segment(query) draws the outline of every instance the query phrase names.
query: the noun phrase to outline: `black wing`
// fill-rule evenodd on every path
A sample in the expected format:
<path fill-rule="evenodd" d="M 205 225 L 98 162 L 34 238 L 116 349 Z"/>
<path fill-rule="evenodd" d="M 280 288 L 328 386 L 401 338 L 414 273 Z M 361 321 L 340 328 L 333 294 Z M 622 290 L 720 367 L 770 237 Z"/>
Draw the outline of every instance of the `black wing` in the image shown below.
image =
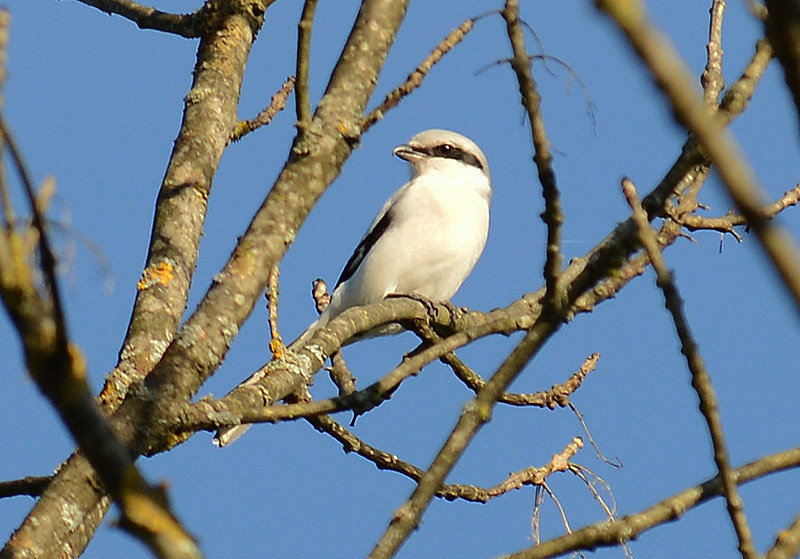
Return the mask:
<path fill-rule="evenodd" d="M 369 252 L 375 245 L 393 221 L 393 208 L 390 208 L 367 234 L 363 238 L 346 264 L 336 284 L 337 287 L 354 275 L 354 274 Z"/>

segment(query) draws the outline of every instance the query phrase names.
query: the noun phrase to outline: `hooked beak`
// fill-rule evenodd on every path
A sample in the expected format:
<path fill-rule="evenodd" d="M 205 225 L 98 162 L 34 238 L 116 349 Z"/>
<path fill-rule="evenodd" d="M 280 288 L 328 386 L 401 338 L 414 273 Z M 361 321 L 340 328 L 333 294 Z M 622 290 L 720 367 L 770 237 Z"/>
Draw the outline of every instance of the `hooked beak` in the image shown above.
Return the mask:
<path fill-rule="evenodd" d="M 393 154 L 398 157 L 409 162 L 412 162 L 418 159 L 421 155 L 418 150 L 414 147 L 408 144 L 404 144 L 398 146 L 393 149 Z"/>

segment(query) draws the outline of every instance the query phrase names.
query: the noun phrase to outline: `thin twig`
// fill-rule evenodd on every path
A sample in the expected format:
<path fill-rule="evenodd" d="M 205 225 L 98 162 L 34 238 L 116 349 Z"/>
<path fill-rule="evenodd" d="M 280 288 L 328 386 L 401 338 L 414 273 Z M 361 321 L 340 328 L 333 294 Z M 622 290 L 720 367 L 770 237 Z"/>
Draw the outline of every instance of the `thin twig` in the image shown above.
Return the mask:
<path fill-rule="evenodd" d="M 550 145 L 541 111 L 541 98 L 537 90 L 537 86 L 530 69 L 530 59 L 525 46 L 524 35 L 520 21 L 518 0 L 507 0 L 502 15 L 506 22 L 507 32 L 514 55 L 510 63 L 516 75 L 523 104 L 529 118 L 534 148 L 534 161 L 536 165 L 545 203 L 545 209 L 542 217 L 547 227 L 546 260 L 543 273 L 546 286 L 546 293 L 544 301 L 544 312 L 548 313 L 555 312 L 563 306 L 564 298 L 563 290 L 559 286 L 559 276 L 561 272 L 563 257 L 561 250 L 561 228 L 564 218 L 550 151 Z"/>
<path fill-rule="evenodd" d="M 506 480 L 490 488 L 484 488 L 467 484 L 444 484 L 437 490 L 436 497 L 451 501 L 458 499 L 470 502 L 485 503 L 509 492 L 530 485 L 539 486 L 551 475 L 558 472 L 573 471 L 574 465 L 568 461 L 581 447 L 580 439 L 576 438 L 544 466 L 527 468 L 518 472 L 511 473 Z M 378 469 L 393 471 L 418 482 L 424 473 L 421 468 L 400 459 L 396 456 L 370 445 L 357 437 L 350 431 L 327 415 L 306 418 L 306 420 L 317 429 L 330 435 L 341 444 L 345 452 L 354 452 L 374 464 Z"/>
<path fill-rule="evenodd" d="M 744 510 L 744 504 L 739 494 L 730 463 L 721 421 L 719 414 L 717 398 L 704 362 L 683 310 L 683 301 L 674 280 L 672 272 L 667 268 L 663 255 L 658 247 L 655 231 L 651 228 L 632 181 L 625 178 L 622 182 L 623 192 L 633 212 L 633 219 L 637 225 L 642 242 L 657 276 L 657 284 L 664 294 L 665 305 L 671 315 L 681 342 L 681 351 L 685 357 L 691 374 L 692 386 L 698 395 L 700 410 L 706 422 L 713 446 L 715 462 L 721 478 L 728 511 L 739 541 L 739 549 L 745 559 L 754 559 L 758 556 Z"/>
<path fill-rule="evenodd" d="M 568 405 L 579 421 L 584 432 L 588 439 L 590 444 L 594 449 L 598 459 L 613 467 L 618 469 L 622 467 L 621 461 L 617 458 L 613 461 L 606 457 L 602 452 L 590 432 L 584 416 L 578 409 L 573 402 L 570 401 Z"/>
<path fill-rule="evenodd" d="M 540 485 L 543 489 L 550 497 L 552 499 L 558 510 L 563 524 L 565 528 L 567 534 L 573 533 L 571 528 L 567 517 L 566 512 L 562 505 L 560 501 L 555 494 L 550 488 L 546 482 L 544 482 Z"/>
<path fill-rule="evenodd" d="M 0 498 L 3 498 L 26 495 L 24 496 L 38 497 L 49 484 L 52 480 L 52 476 L 27 476 L 25 478 L 0 482 Z"/>
<path fill-rule="evenodd" d="M 286 349 L 279 331 L 278 324 L 279 286 L 279 278 L 280 274 L 279 267 L 276 263 L 270 271 L 268 278 L 265 296 L 267 300 L 269 329 L 270 333 L 270 340 L 269 347 L 274 359 L 279 359 L 283 357 Z"/>
<path fill-rule="evenodd" d="M 32 223 L 38 233 L 38 243 L 42 269 L 49 294 L 49 303 L 52 307 L 52 311 L 55 328 L 55 350 L 62 355 L 67 355 L 69 352 L 65 318 L 56 273 L 56 261 L 45 226 L 45 221 L 40 212 L 40 208 L 31 178 L 15 140 L 8 129 L 4 119 L 0 115 L 0 132 L 16 166 L 26 196 L 31 209 Z"/>
<path fill-rule="evenodd" d="M 547 65 L 548 62 L 553 62 L 567 71 L 570 82 L 575 79 L 584 95 L 587 116 L 590 118 L 592 131 L 596 132 L 597 127 L 596 116 L 596 107 L 589 92 L 589 88 L 579 74 L 566 62 L 558 57 L 543 53 L 535 55 L 528 54 L 528 59 L 531 64 L 535 61 L 541 61 L 544 68 L 550 75 L 556 75 Z M 510 64 L 513 58 L 505 58 L 496 60 L 478 69 L 475 73 L 477 75 L 493 67 Z M 523 20 L 519 22 L 531 32 L 539 43 L 539 41 L 530 25 Z M 538 47 L 542 48 L 541 43 Z"/>
<path fill-rule="evenodd" d="M 595 499 L 600 505 L 609 520 L 615 520 L 617 516 L 617 506 L 609 484 L 603 479 L 588 468 L 577 464 L 571 464 L 570 467 L 572 472 L 584 482 Z M 595 484 L 599 484 L 605 492 L 607 492 L 611 500 L 611 506 L 608 505 Z"/>
<path fill-rule="evenodd" d="M 523 406 L 545 407 L 553 409 L 570 405 L 569 397 L 579 388 L 587 375 L 595 369 L 600 357 L 599 353 L 595 352 L 586 358 L 580 369 L 572 375 L 565 383 L 553 385 L 549 390 L 532 393 L 514 393 L 504 392 L 498 402 L 516 406 Z M 486 384 L 485 380 L 462 361 L 453 351 L 440 357 L 439 360 L 449 366 L 459 380 L 471 390 L 477 394 Z M 415 332 L 429 347 L 442 342 L 442 338 L 426 323 L 411 324 Z"/>
<path fill-rule="evenodd" d="M 284 82 L 281 87 L 272 97 L 269 105 L 258 114 L 255 118 L 237 123 L 231 135 L 229 141 L 237 141 L 246 135 L 254 131 L 263 126 L 268 125 L 277 114 L 284 109 L 288 98 L 294 89 L 296 81 L 293 76 L 289 76 Z"/>
<path fill-rule="evenodd" d="M 472 30 L 477 18 L 471 18 L 466 20 L 435 47 L 431 53 L 426 57 L 408 77 L 405 82 L 389 93 L 381 104 L 364 117 L 361 123 L 361 133 L 364 133 L 385 116 L 387 112 L 399 104 L 401 100 L 421 85 L 423 80 L 432 68 L 436 64 Z"/>
<path fill-rule="evenodd" d="M 535 492 L 533 513 L 531 517 L 531 527 L 532 539 L 537 546 L 541 541 L 541 510 L 545 495 L 544 490 L 542 486 L 537 486 Z"/>
<path fill-rule="evenodd" d="M 175 34 L 187 38 L 195 38 L 199 36 L 198 31 L 199 16 L 202 9 L 193 14 L 175 14 L 163 12 L 154 8 L 142 5 L 131 0 L 78 0 L 83 3 L 96 8 L 109 14 L 116 14 L 132 21 L 141 29 L 150 29 Z"/>
<path fill-rule="evenodd" d="M 516 553 L 504 556 L 497 559 L 546 559 L 581 550 L 617 546 L 622 543 L 634 540 L 646 531 L 681 517 L 689 510 L 713 498 L 724 494 L 720 477 L 716 476 L 701 484 L 678 493 L 640 512 L 627 515 L 612 522 L 605 521 L 584 527 L 566 535 L 542 542 L 535 546 Z M 764 457 L 733 470 L 733 477 L 739 485 L 786 470 L 800 467 L 800 447 L 792 449 Z"/>

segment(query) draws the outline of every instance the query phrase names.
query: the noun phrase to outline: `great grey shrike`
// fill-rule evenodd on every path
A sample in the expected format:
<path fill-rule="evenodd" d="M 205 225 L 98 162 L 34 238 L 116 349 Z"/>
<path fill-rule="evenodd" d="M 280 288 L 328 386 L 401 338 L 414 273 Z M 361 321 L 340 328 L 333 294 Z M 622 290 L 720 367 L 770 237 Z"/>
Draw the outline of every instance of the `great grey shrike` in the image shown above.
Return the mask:
<path fill-rule="evenodd" d="M 486 244 L 489 226 L 489 211 L 492 191 L 488 163 L 483 151 L 469 138 L 452 131 L 432 129 L 417 134 L 406 144 L 395 147 L 393 154 L 411 163 L 411 179 L 392 195 L 378 213 L 345 266 L 337 282 L 329 305 L 316 322 L 309 327 L 300 339 L 304 339 L 349 308 L 378 302 L 390 294 L 416 294 L 432 300 L 447 301 L 453 296 L 474 268 Z M 235 441 L 250 425 L 241 425 L 220 430 L 213 440 L 218 447 Z M 397 329 L 383 329 L 378 333 L 391 333 Z"/>

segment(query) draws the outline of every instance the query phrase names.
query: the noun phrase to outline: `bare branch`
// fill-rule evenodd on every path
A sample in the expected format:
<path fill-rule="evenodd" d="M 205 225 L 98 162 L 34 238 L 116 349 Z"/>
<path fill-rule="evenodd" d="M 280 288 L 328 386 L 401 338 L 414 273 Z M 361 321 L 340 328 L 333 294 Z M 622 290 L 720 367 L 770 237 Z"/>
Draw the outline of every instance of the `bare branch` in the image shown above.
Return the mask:
<path fill-rule="evenodd" d="M 775 543 L 765 556 L 765 559 L 791 559 L 797 557 L 800 547 L 800 515 L 798 515 L 787 529 L 782 531 L 777 534 Z"/>
<path fill-rule="evenodd" d="M 423 80 L 431 69 L 436 64 L 455 46 L 461 42 L 474 26 L 476 18 L 471 18 L 466 20 L 437 45 L 428 57 L 410 74 L 405 82 L 389 93 L 381 104 L 364 117 L 361 123 L 361 135 L 369 130 L 373 125 L 384 117 L 387 112 L 397 106 L 401 100 L 421 85 Z"/>
<path fill-rule="evenodd" d="M 704 362 L 683 310 L 683 302 L 671 272 L 667 267 L 657 242 L 655 231 L 650 227 L 646 213 L 642 208 L 633 182 L 625 178 L 622 182 L 623 191 L 633 212 L 633 218 L 637 225 L 642 242 L 657 276 L 657 284 L 664 294 L 665 304 L 671 315 L 681 342 L 681 351 L 685 357 L 692 377 L 692 385 L 699 398 L 699 406 L 708 428 L 711 437 L 714 453 L 714 458 L 722 483 L 728 511 L 739 541 L 739 549 L 744 559 L 754 559 L 758 556 L 744 510 L 744 504 L 738 491 L 730 463 L 719 411 L 717 398 Z"/>
<path fill-rule="evenodd" d="M 670 43 L 650 21 L 641 2 L 624 2 L 617 0 L 601 0 L 596 5 L 610 16 L 625 34 L 630 44 L 654 76 L 659 86 L 668 99 L 678 121 L 695 136 L 722 178 L 731 197 L 756 234 L 763 248 L 794 300 L 796 310 L 800 313 L 800 251 L 794 239 L 782 229 L 771 225 L 761 217 L 759 210 L 764 204 L 764 194 L 746 158 L 730 134 L 724 131 L 724 122 L 708 113 L 694 89 L 688 71 Z"/>
<path fill-rule="evenodd" d="M 0 482 L 0 498 L 4 498 L 24 495 L 34 497 L 38 497 L 49 484 L 52 480 L 52 476 L 28 476 L 21 479 Z"/>
<path fill-rule="evenodd" d="M 536 546 L 497 559 L 545 559 L 563 555 L 580 550 L 614 546 L 634 540 L 648 530 L 679 518 L 689 510 L 713 498 L 724 494 L 720 477 L 716 476 L 697 486 L 688 489 L 656 504 L 638 513 L 626 515 L 612 523 L 606 521 L 585 527 L 566 535 L 543 542 Z M 789 469 L 800 467 L 800 447 L 767 456 L 732 471 L 734 480 L 740 485 L 762 477 Z"/>
<path fill-rule="evenodd" d="M 116 14 L 132 21 L 141 29 L 150 29 L 175 34 L 187 38 L 198 38 L 198 24 L 201 11 L 191 14 L 174 14 L 163 12 L 154 8 L 142 5 L 131 0 L 78 0 L 109 14 Z"/>
<path fill-rule="evenodd" d="M 269 346 L 273 357 L 279 359 L 283 356 L 286 349 L 278 327 L 279 282 L 279 277 L 280 273 L 277 263 L 271 268 L 268 278 L 265 296 L 267 300 L 268 312 L 268 319 L 270 335 L 270 341 Z"/>
<path fill-rule="evenodd" d="M 296 90 L 296 113 L 298 126 L 309 126 L 311 118 L 311 106 L 310 102 L 308 76 L 310 65 L 311 39 L 315 14 L 318 0 L 305 0 L 300 21 L 298 25 L 298 32 L 296 66 L 297 85 Z"/>
<path fill-rule="evenodd" d="M 556 454 L 547 465 L 538 468 L 532 467 L 510 474 L 506 480 L 490 488 L 481 488 L 473 485 L 461 484 L 444 484 L 436 491 L 436 497 L 451 501 L 459 499 L 470 502 L 485 503 L 492 499 L 528 485 L 541 486 L 550 475 L 557 472 L 571 471 L 574 466 L 568 461 L 582 446 L 581 438 L 576 438 L 560 453 Z M 309 423 L 319 430 L 328 434 L 341 443 L 346 452 L 353 452 L 373 463 L 381 470 L 389 470 L 403 475 L 415 481 L 419 481 L 424 473 L 422 469 L 400 459 L 396 456 L 376 448 L 364 442 L 327 415 L 306 418 Z"/>
<path fill-rule="evenodd" d="M 783 68 L 785 81 L 793 98 L 798 117 L 800 117 L 800 7 L 794 2 L 789 2 L 773 0 L 766 0 L 767 17 L 764 24 L 767 37 L 775 49 L 775 53 Z"/>
<path fill-rule="evenodd" d="M 722 72 L 722 59 L 723 55 L 722 42 L 722 25 L 724 13 L 726 6 L 726 0 L 712 0 L 712 5 L 710 9 L 709 38 L 707 45 L 707 63 L 701 78 L 701 82 L 704 92 L 704 101 L 708 107 L 716 108 L 720 93 L 724 87 L 724 78 Z"/>
<path fill-rule="evenodd" d="M 124 443 L 119 439 L 94 399 L 88 384 L 86 363 L 79 348 L 70 342 L 63 313 L 55 268 L 55 258 L 41 211 L 45 206 L 35 192 L 20 152 L 4 121 L 0 117 L 0 131 L 18 169 L 30 207 L 32 222 L 38 237 L 38 253 L 47 290 L 47 295 L 39 293 L 29 261 L 13 228 L 2 231 L 3 258 L 9 252 L 16 253 L 10 262 L 0 262 L 0 296 L 19 334 L 23 347 L 28 371 L 42 393 L 51 403 L 109 492 L 119 504 L 122 511 L 121 526 L 137 537 L 159 557 L 169 559 L 200 558 L 202 554 L 194 541 L 170 510 L 164 490 L 149 485 L 136 467 Z"/>
<path fill-rule="evenodd" d="M 537 90 L 537 86 L 530 69 L 530 59 L 525 46 L 524 35 L 520 21 L 518 0 L 507 0 L 502 14 L 507 26 L 507 32 L 514 54 L 511 65 L 516 75 L 523 104 L 529 117 L 534 148 L 534 161 L 536 165 L 545 203 L 545 210 L 542 217 L 547 226 L 546 259 L 544 270 L 546 289 L 544 304 L 546 313 L 555 313 L 562 307 L 565 301 L 563 290 L 558 281 L 563 259 L 561 248 L 561 226 L 564 220 L 555 174 L 552 165 L 552 156 L 550 152 L 550 143 L 546 133 L 544 121 L 541 111 L 541 98 Z"/>
<path fill-rule="evenodd" d="M 268 106 L 258 114 L 255 118 L 238 123 L 231 134 L 230 141 L 237 141 L 246 135 L 254 131 L 263 126 L 268 125 L 277 114 L 285 108 L 286 101 L 294 89 L 296 80 L 293 76 L 289 76 L 284 82 L 281 87 L 273 96 Z"/>
<path fill-rule="evenodd" d="M 174 337 L 183 315 L 199 249 L 208 196 L 214 174 L 235 123 L 240 84 L 254 34 L 252 12 L 243 17 L 233 9 L 223 12 L 204 12 L 208 26 L 199 44 L 192 88 L 186 96 L 182 123 L 159 193 L 146 267 L 154 281 L 148 282 L 138 293 L 118 365 L 108 376 L 100 399 L 107 413 L 115 410 L 125 398 L 129 386 L 139 381 L 150 372 Z M 56 477 L 4 548 L 22 550 L 36 544 L 43 555 L 69 557 L 80 554 L 111 503 L 102 489 L 103 484 L 87 462 L 79 455 L 73 455 L 58 472 Z M 63 496 L 67 491 L 73 504 L 68 517 L 63 514 Z M 219 4 L 209 3 L 206 11 L 220 8 Z M 122 423 L 137 424 L 137 419 L 126 418 Z M 77 524 L 82 528 L 77 532 L 73 529 Z M 79 478 L 82 483 L 69 483 Z"/>

